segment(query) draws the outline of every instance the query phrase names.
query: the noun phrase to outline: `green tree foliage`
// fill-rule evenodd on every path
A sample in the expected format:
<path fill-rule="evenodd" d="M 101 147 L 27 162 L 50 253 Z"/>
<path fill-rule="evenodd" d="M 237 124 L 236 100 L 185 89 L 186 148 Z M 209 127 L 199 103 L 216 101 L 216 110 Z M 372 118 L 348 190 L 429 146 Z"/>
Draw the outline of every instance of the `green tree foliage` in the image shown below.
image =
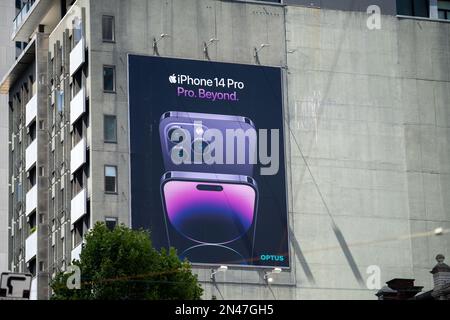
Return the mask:
<path fill-rule="evenodd" d="M 58 273 L 51 283 L 53 291 L 52 299 L 59 300 L 159 300 L 177 300 L 181 299 L 192 300 L 200 299 L 203 290 L 198 283 L 197 276 L 192 274 L 191 265 L 186 261 L 180 261 L 173 247 L 168 251 L 163 249 L 159 252 L 153 248 L 149 233 L 145 231 L 134 231 L 123 225 L 117 227 L 112 231 L 108 229 L 104 223 L 97 223 L 85 238 L 85 243 L 79 261 L 73 261 L 73 265 L 79 267 L 81 271 L 81 290 L 71 290 L 67 288 L 67 279 L 72 275 L 62 272 Z"/>

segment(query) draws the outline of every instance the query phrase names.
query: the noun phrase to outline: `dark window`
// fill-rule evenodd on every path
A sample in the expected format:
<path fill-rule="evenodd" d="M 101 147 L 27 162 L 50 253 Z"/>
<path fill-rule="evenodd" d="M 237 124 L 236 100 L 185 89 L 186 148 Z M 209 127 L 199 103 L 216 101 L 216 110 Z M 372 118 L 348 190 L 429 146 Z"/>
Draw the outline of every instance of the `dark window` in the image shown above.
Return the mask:
<path fill-rule="evenodd" d="M 108 193 L 117 193 L 117 167 L 115 166 L 105 166 L 105 192 Z"/>
<path fill-rule="evenodd" d="M 73 174 L 72 187 L 72 198 L 76 197 L 83 189 L 84 187 L 83 174 L 83 170 L 78 170 Z"/>
<path fill-rule="evenodd" d="M 83 71 L 81 67 L 73 76 L 72 91 L 72 98 L 76 96 L 79 91 L 81 90 L 82 86 L 82 81 L 83 77 L 82 76 Z"/>
<path fill-rule="evenodd" d="M 75 147 L 83 138 L 83 118 L 79 118 L 73 125 L 72 142 L 72 147 Z"/>
<path fill-rule="evenodd" d="M 104 91 L 107 92 L 115 92 L 115 67 L 113 66 L 104 66 L 103 69 L 103 83 Z"/>
<path fill-rule="evenodd" d="M 28 262 L 28 266 L 29 274 L 30 272 L 33 277 L 37 276 L 36 275 L 36 258 L 34 258 Z"/>
<path fill-rule="evenodd" d="M 414 16 L 425 17 L 429 17 L 429 0 L 397 0 L 397 11 L 399 15 Z"/>
<path fill-rule="evenodd" d="M 80 219 L 74 223 L 73 236 L 73 248 L 77 247 L 82 241 L 83 239 L 84 234 L 83 225 L 83 219 Z"/>
<path fill-rule="evenodd" d="M 112 16 L 103 16 L 102 19 L 102 38 L 104 42 L 114 42 L 115 40 L 115 26 L 114 17 Z"/>
<path fill-rule="evenodd" d="M 105 223 L 108 229 L 110 230 L 114 230 L 117 225 L 118 221 L 118 219 L 116 218 L 108 217 L 105 219 Z"/>
<path fill-rule="evenodd" d="M 449 1 L 449 6 L 448 6 L 449 8 L 447 9 L 441 9 L 441 7 L 438 11 L 438 17 L 439 19 L 450 20 L 450 2 Z"/>
<path fill-rule="evenodd" d="M 104 141 L 108 143 L 116 143 L 117 141 L 117 123 L 116 116 L 112 115 L 104 115 Z"/>
<path fill-rule="evenodd" d="M 34 233 L 36 230 L 37 225 L 36 216 L 36 212 L 31 213 L 28 218 L 29 229 L 29 233 L 30 235 Z"/>
<path fill-rule="evenodd" d="M 28 128 L 29 140 L 29 146 L 36 138 L 36 123 L 37 122 L 33 121 Z"/>
<path fill-rule="evenodd" d="M 33 188 L 36 184 L 36 167 L 34 166 L 32 169 L 31 168 L 28 174 L 29 176 L 29 189 Z"/>

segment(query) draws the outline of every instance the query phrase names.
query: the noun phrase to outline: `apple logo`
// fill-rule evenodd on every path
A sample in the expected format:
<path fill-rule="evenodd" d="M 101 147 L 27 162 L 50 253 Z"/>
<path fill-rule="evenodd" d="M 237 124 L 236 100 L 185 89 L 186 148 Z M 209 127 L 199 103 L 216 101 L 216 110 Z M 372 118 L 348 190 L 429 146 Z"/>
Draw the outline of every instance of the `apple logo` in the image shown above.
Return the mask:
<path fill-rule="evenodd" d="M 169 82 L 173 84 L 176 84 L 177 82 L 176 75 L 174 74 L 170 76 L 169 77 Z"/>

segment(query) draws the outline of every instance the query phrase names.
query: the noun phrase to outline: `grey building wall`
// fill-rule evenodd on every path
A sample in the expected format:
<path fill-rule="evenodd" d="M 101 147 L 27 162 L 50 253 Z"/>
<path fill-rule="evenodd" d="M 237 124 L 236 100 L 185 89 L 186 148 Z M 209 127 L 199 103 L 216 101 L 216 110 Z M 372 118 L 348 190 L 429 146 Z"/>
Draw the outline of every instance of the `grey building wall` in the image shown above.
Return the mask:
<path fill-rule="evenodd" d="M 188 0 L 157 1 L 151 0 L 109 1 L 90 1 L 90 33 L 89 48 L 90 80 L 88 80 L 91 110 L 96 110 L 90 113 L 91 141 L 91 177 L 92 185 L 91 212 L 93 221 L 100 220 L 109 215 L 118 216 L 120 222 L 129 223 L 129 184 L 128 165 L 129 157 L 128 134 L 127 53 L 134 53 L 148 55 L 153 53 L 153 38 L 158 38 L 165 32 L 169 37 L 158 42 L 158 50 L 161 56 L 177 57 L 204 60 L 203 43 L 212 38 L 220 39 L 217 43 L 209 47 L 210 60 L 254 64 L 254 50 L 264 43 L 271 45 L 260 52 L 259 57 L 262 64 L 286 67 L 284 8 L 276 4 L 260 4 L 232 1 Z M 226 298 L 270 299 L 274 297 L 262 280 L 264 271 L 230 270 L 225 274 L 226 286 L 221 277 L 217 277 L 219 289 Z M 105 195 L 103 191 L 104 179 L 103 168 L 105 164 L 117 165 L 119 172 L 119 195 Z M 118 145 L 108 145 L 103 143 L 103 114 L 116 114 L 118 122 Z M 117 89 L 115 94 L 103 93 L 102 86 L 102 65 L 116 65 Z M 284 273 L 278 280 L 283 286 L 273 286 L 278 298 L 290 299 L 294 298 L 294 273 Z M 115 43 L 102 43 L 101 15 L 115 15 L 116 37 Z M 210 299 L 212 295 L 220 296 L 216 287 L 211 286 L 210 269 L 200 269 L 195 269 L 205 289 L 205 298 Z"/>
<path fill-rule="evenodd" d="M 366 26 L 367 14 L 340 11 L 287 7 L 287 62 L 289 70 L 289 104 L 290 126 L 335 221 L 342 231 L 364 280 L 368 279 L 367 268 L 372 265 L 379 266 L 381 273 L 381 284 L 393 278 L 415 278 L 417 284 L 431 290 L 430 265 L 438 251 L 449 255 L 450 241 L 448 236 L 434 236 L 433 231 L 437 227 L 449 228 L 450 219 L 449 194 L 449 167 L 450 163 L 449 138 L 449 36 L 450 24 L 399 19 L 383 15 L 381 30 L 369 30 Z M 373 298 L 373 292 L 359 287 L 332 229 L 332 222 L 295 143 L 291 143 L 292 190 L 294 233 L 315 278 L 316 286 L 309 285 L 304 270 L 297 268 L 296 299 L 325 298 Z"/>
<path fill-rule="evenodd" d="M 397 15 L 397 7 L 396 0 L 284 0 L 283 3 L 287 5 L 295 5 L 333 10 L 355 11 L 360 12 L 367 12 L 368 7 L 372 5 L 376 5 L 380 7 L 382 13 L 388 15 Z"/>
<path fill-rule="evenodd" d="M 9 139 L 8 126 L 8 98 L 4 95 L 0 95 L 0 272 L 9 270 L 7 253 L 8 249 L 8 194 L 9 190 L 8 183 L 8 143 Z M 2 1 L 0 4 L 0 80 L 5 75 L 14 60 L 14 45 L 10 38 L 12 30 L 12 22 L 15 15 L 15 5 L 13 1 Z"/>
<path fill-rule="evenodd" d="M 428 233 L 436 227 L 449 228 L 450 212 L 446 205 L 448 194 L 448 177 L 444 170 L 450 163 L 445 119 L 448 112 L 448 40 L 449 24 L 398 19 L 391 15 L 382 15 L 382 30 L 368 30 L 367 25 L 368 13 L 302 7 L 215 1 L 117 1 L 107 8 L 101 1 L 91 2 L 90 85 L 92 105 L 102 108 L 104 113 L 117 113 L 122 140 L 112 151 L 94 138 L 102 135 L 101 113 L 92 114 L 91 123 L 94 151 L 92 159 L 93 187 L 93 212 L 108 210 L 120 214 L 125 206 L 127 185 L 121 185 L 123 197 L 108 203 L 101 191 L 103 165 L 110 163 L 127 167 L 127 142 L 126 53 L 152 54 L 151 40 L 164 32 L 172 36 L 158 43 L 159 53 L 163 56 L 203 59 L 202 42 L 214 37 L 221 40 L 209 50 L 211 60 L 254 64 L 252 50 L 263 42 L 272 45 L 260 52 L 261 64 L 287 67 L 286 108 L 289 124 L 287 144 L 292 254 L 292 270 L 277 276 L 270 289 L 262 279 L 262 272 L 243 270 L 228 270 L 215 286 L 210 283 L 210 269 L 195 269 L 205 288 L 205 298 L 221 294 L 224 298 L 335 299 L 373 299 L 376 290 L 365 287 L 371 268 L 380 268 L 381 284 L 395 277 L 417 278 L 417 284 L 430 288 L 429 265 L 436 253 L 449 251 L 449 236 L 437 237 Z M 102 64 L 117 65 L 117 95 L 103 94 L 100 89 Z M 116 43 L 107 45 L 101 42 L 101 14 L 110 14 L 116 16 Z M 354 260 L 349 260 L 333 229 L 333 222 L 340 229 Z M 122 184 L 129 182 L 126 174 L 118 178 Z M 425 168 L 419 166 L 421 158 Z"/>
<path fill-rule="evenodd" d="M 398 51 L 400 80 L 397 85 L 400 99 L 402 103 L 405 144 L 405 162 L 407 183 L 408 203 L 411 234 L 416 235 L 441 227 L 446 230 L 450 230 L 450 40 L 450 23 L 419 22 L 408 20 L 400 20 L 398 27 L 399 46 Z M 413 237 L 411 241 L 413 274 L 418 283 L 426 285 L 426 289 L 432 289 L 429 264 L 440 251 L 447 257 L 450 253 L 450 238 L 448 234 L 441 237 L 431 236 L 419 237 Z"/>
<path fill-rule="evenodd" d="M 448 176 L 445 171 L 449 164 L 447 117 L 449 100 L 448 93 L 448 40 L 449 24 L 398 19 L 388 15 L 382 15 L 382 30 L 369 30 L 366 26 L 368 14 L 325 9 L 216 1 L 138 1 L 126 2 L 117 0 L 108 8 L 100 1 L 91 3 L 90 76 L 90 97 L 92 105 L 106 113 L 118 114 L 120 138 L 117 146 L 105 146 L 99 138 L 102 134 L 102 113 L 91 113 L 92 163 L 93 216 L 106 210 L 121 215 L 128 202 L 128 175 L 122 168 L 127 166 L 127 136 L 126 53 L 152 54 L 151 40 L 164 32 L 172 36 L 158 43 L 159 53 L 163 56 L 203 59 L 202 42 L 214 37 L 220 40 L 209 52 L 212 60 L 254 64 L 252 50 L 263 42 L 272 45 L 260 53 L 261 64 L 287 67 L 286 107 L 289 123 L 287 148 L 290 183 L 289 194 L 293 266 L 291 271 L 278 276 L 271 288 L 265 285 L 261 272 L 244 270 L 229 270 L 215 287 L 210 282 L 209 269 L 195 269 L 205 287 L 205 298 L 221 294 L 226 298 L 282 299 L 343 298 L 373 299 L 376 290 L 365 287 L 369 268 L 374 266 L 381 271 L 381 284 L 395 277 L 413 277 L 421 285 L 430 288 L 429 263 L 437 252 L 445 252 L 449 246 L 448 237 L 437 237 L 428 233 L 438 227 L 449 228 L 450 214 L 446 204 L 448 193 Z M 101 193 L 103 181 L 102 169 L 105 164 L 119 165 L 120 193 L 112 202 Z M 101 91 L 101 69 L 104 64 L 116 65 L 117 70 L 117 92 L 114 96 Z M 114 15 L 116 19 L 116 43 L 101 43 L 101 18 L 103 14 Z M 341 231 L 353 256 L 354 266 L 346 257 L 333 229 L 333 221 Z M 352 268 L 357 268 L 364 286 L 360 285 Z"/>
<path fill-rule="evenodd" d="M 286 147 L 292 270 L 275 276 L 275 282 L 268 287 L 263 278 L 264 271 L 232 270 L 217 275 L 215 286 L 210 280 L 210 269 L 194 268 L 205 290 L 205 300 L 214 296 L 230 299 L 374 299 L 376 290 L 367 288 L 368 270 L 381 270 L 381 283 L 396 277 L 417 279 L 417 284 L 431 289 L 430 264 L 438 252 L 449 255 L 450 241 L 448 235 L 435 236 L 432 231 L 438 227 L 450 229 L 450 149 L 449 144 L 450 86 L 450 24 L 397 18 L 384 11 L 381 30 L 368 30 L 365 10 L 344 11 L 325 0 L 321 9 L 302 6 L 283 6 L 276 4 L 234 1 L 204 0 L 78 0 L 74 5 L 85 8 L 85 25 L 87 56 L 83 81 L 87 93 L 88 111 L 84 116 L 87 123 L 83 134 L 88 140 L 89 163 L 85 165 L 85 182 L 89 193 L 90 225 L 107 217 L 117 217 L 121 223 L 130 224 L 129 165 L 127 75 L 127 53 L 153 54 L 152 41 L 163 33 L 171 35 L 157 43 L 160 56 L 204 59 L 203 42 L 215 37 L 220 41 L 208 47 L 211 60 L 255 64 L 253 53 L 262 43 L 271 44 L 259 52 L 260 64 L 280 66 L 285 70 Z M 56 245 L 58 252 L 45 267 L 48 274 L 65 267 L 71 250 L 70 229 L 65 225 L 52 222 L 52 236 L 66 234 L 65 239 Z M 63 45 L 72 25 L 73 16 L 68 15 L 49 37 L 50 56 L 55 55 L 55 44 Z M 103 114 L 116 114 L 118 122 L 118 144 L 103 143 Z M 117 165 L 119 189 L 118 195 L 105 195 L 104 190 L 104 165 Z M 101 15 L 115 16 L 116 38 L 114 43 L 103 43 L 101 37 Z M 116 69 L 116 93 L 103 93 L 102 65 L 114 65 Z M 50 233 L 51 211 L 43 200 L 38 211 L 48 213 L 44 231 Z M 66 158 L 71 149 L 70 141 L 65 141 L 65 150 Z M 65 197 L 65 220 L 71 201 Z M 45 65 L 43 48 L 38 59 Z M 41 106 L 39 118 L 46 119 L 44 111 Z M 38 257 L 48 255 L 43 247 Z M 66 92 L 66 108 L 71 95 Z M 350 251 L 353 259 L 349 260 L 346 250 Z M 47 295 L 43 287 L 40 296 Z M 50 198 L 43 193 L 40 198 Z"/>

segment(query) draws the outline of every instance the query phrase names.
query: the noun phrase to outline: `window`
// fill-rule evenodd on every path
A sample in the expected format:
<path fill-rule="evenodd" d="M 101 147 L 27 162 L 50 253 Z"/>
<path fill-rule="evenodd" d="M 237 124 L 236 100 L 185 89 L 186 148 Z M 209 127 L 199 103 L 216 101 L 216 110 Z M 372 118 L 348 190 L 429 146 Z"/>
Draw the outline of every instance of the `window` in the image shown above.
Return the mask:
<path fill-rule="evenodd" d="M 107 92 L 115 92 L 115 67 L 113 66 L 104 66 L 103 69 L 103 83 L 104 91 Z"/>
<path fill-rule="evenodd" d="M 108 217 L 105 218 L 105 223 L 108 229 L 110 230 L 114 230 L 118 223 L 118 218 Z"/>
<path fill-rule="evenodd" d="M 425 17 L 429 17 L 429 1 L 427 0 L 397 0 L 397 11 L 399 15 L 414 16 Z"/>
<path fill-rule="evenodd" d="M 115 166 L 105 166 L 105 192 L 108 193 L 117 193 L 117 167 Z"/>
<path fill-rule="evenodd" d="M 117 121 L 116 116 L 112 115 L 104 115 L 104 142 L 109 143 L 116 143 L 117 141 Z"/>
<path fill-rule="evenodd" d="M 84 234 L 83 225 L 83 219 L 80 219 L 74 223 L 74 228 L 72 232 L 72 238 L 73 248 L 75 248 L 82 243 Z"/>
<path fill-rule="evenodd" d="M 34 212 L 28 216 L 29 232 L 30 235 L 36 231 L 37 224 L 36 217 L 36 212 Z"/>
<path fill-rule="evenodd" d="M 62 114 L 64 110 L 64 91 L 60 90 L 56 90 L 55 93 L 56 99 L 55 97 L 56 103 L 56 108 L 59 113 Z"/>
<path fill-rule="evenodd" d="M 114 42 L 115 40 L 115 26 L 114 17 L 112 16 L 103 16 L 102 19 L 102 38 L 104 42 Z"/>
<path fill-rule="evenodd" d="M 28 262 L 28 269 L 29 273 L 31 273 L 33 277 L 33 279 L 36 275 L 36 258 L 34 258 Z"/>
<path fill-rule="evenodd" d="M 28 177 L 29 183 L 29 190 L 35 186 L 37 182 L 36 179 L 36 168 L 35 166 L 31 169 L 30 170 L 28 174 L 30 176 Z"/>
<path fill-rule="evenodd" d="M 76 197 L 83 189 L 84 187 L 83 174 L 84 176 L 83 170 L 78 170 L 73 174 L 73 178 L 71 186 L 72 186 L 72 198 Z"/>
<path fill-rule="evenodd" d="M 30 125 L 28 129 L 29 139 L 28 138 L 29 146 L 36 138 L 36 123 L 34 120 Z"/>
<path fill-rule="evenodd" d="M 438 17 L 439 19 L 450 20 L 450 1 L 438 1 Z"/>
<path fill-rule="evenodd" d="M 84 118 L 80 118 L 73 124 L 72 143 L 72 148 L 76 146 L 83 138 L 83 123 L 82 119 Z"/>
<path fill-rule="evenodd" d="M 83 78 L 83 68 L 81 68 L 73 75 L 72 90 L 72 98 L 75 97 L 82 88 L 83 82 L 82 84 Z"/>
<path fill-rule="evenodd" d="M 76 16 L 72 22 L 73 26 L 73 38 L 74 46 L 81 40 L 83 31 L 82 28 L 82 22 L 80 18 Z"/>

